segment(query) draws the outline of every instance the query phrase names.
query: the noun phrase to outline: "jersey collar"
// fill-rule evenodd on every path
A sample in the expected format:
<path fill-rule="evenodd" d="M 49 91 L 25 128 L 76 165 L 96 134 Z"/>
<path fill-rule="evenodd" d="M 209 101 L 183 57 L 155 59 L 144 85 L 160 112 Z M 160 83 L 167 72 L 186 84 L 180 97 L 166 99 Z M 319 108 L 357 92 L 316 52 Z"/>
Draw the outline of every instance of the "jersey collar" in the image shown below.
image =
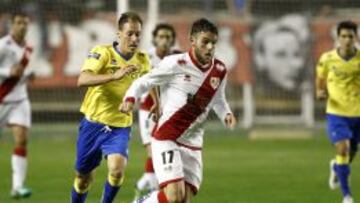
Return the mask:
<path fill-rule="evenodd" d="M 195 56 L 194 56 L 192 52 L 193 52 L 191 48 L 190 51 L 188 53 L 191 60 L 194 65 L 203 72 L 205 72 L 210 69 L 213 63 L 213 58 L 209 64 L 207 64 L 203 65 L 199 63 Z"/>
<path fill-rule="evenodd" d="M 132 59 L 135 54 L 135 53 L 129 57 L 127 57 L 121 53 L 119 49 L 118 50 L 117 45 L 120 44 L 116 41 L 113 42 L 113 47 L 115 51 L 120 57 L 126 61 L 128 61 Z"/>
<path fill-rule="evenodd" d="M 342 60 L 347 62 L 352 60 L 354 58 L 359 54 L 359 52 L 357 48 L 355 48 L 355 54 L 349 58 L 345 58 L 340 55 L 339 50 L 340 49 L 336 49 L 336 54 L 341 60 L 342 58 Z"/>

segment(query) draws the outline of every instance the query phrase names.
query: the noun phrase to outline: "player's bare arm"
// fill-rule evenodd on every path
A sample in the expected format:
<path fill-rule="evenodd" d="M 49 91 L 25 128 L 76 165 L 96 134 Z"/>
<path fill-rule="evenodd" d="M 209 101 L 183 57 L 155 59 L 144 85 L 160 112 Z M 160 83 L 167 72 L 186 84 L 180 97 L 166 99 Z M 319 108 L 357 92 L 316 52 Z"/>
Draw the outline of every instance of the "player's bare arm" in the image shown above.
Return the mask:
<path fill-rule="evenodd" d="M 151 118 L 156 122 L 157 122 L 160 116 L 161 112 L 160 111 L 159 90 L 156 86 L 155 88 L 151 89 L 149 93 L 152 98 L 154 102 L 154 103 L 149 112 L 149 118 Z"/>
<path fill-rule="evenodd" d="M 134 65 L 129 65 L 125 67 L 117 69 L 113 74 L 96 74 L 90 71 L 83 71 L 79 76 L 77 85 L 80 87 L 84 87 L 100 85 L 106 83 L 117 80 L 121 80 L 124 76 L 133 72 L 139 69 L 139 67 Z"/>
<path fill-rule="evenodd" d="M 316 80 L 316 98 L 319 100 L 323 100 L 327 98 L 327 88 L 326 79 L 321 78 L 317 77 Z"/>

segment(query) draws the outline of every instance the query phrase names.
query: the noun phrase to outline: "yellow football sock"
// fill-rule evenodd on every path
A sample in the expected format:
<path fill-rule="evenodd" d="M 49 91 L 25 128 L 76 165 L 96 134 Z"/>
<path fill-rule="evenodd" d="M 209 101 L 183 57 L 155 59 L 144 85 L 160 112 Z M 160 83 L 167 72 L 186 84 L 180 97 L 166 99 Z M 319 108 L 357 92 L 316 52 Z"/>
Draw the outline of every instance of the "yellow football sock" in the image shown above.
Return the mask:
<path fill-rule="evenodd" d="M 339 165 L 344 165 L 349 164 L 350 160 L 350 156 L 346 155 L 347 156 L 337 155 L 336 156 L 336 163 Z"/>
<path fill-rule="evenodd" d="M 74 188 L 76 192 L 80 194 L 84 194 L 84 193 L 88 192 L 89 188 L 90 188 L 90 184 L 88 184 L 86 188 L 82 189 L 79 188 L 80 183 L 80 179 L 76 177 L 75 176 L 74 184 Z"/>
<path fill-rule="evenodd" d="M 109 174 L 108 177 L 108 181 L 111 186 L 113 186 L 117 187 L 121 186 L 124 180 L 124 174 L 120 179 L 115 177 L 114 177 Z"/>

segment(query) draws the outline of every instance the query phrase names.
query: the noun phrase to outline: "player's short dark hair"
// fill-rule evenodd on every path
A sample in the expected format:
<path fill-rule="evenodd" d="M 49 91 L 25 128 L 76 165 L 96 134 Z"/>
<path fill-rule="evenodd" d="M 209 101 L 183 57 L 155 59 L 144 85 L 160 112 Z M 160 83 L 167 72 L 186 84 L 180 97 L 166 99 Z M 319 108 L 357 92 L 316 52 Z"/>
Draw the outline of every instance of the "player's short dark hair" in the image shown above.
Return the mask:
<path fill-rule="evenodd" d="M 173 39 L 173 43 L 172 44 L 174 45 L 176 37 L 176 33 L 174 27 L 171 25 L 167 23 L 160 23 L 156 25 L 156 26 L 152 32 L 153 39 L 154 38 L 155 38 L 160 30 L 169 30 L 171 33 Z"/>
<path fill-rule="evenodd" d="M 118 29 L 120 30 L 122 29 L 124 24 L 130 21 L 137 22 L 139 22 L 142 26 L 143 22 L 141 18 L 137 13 L 130 11 L 128 12 L 126 12 L 122 14 L 121 15 L 118 21 Z"/>
<path fill-rule="evenodd" d="M 29 17 L 29 15 L 22 11 L 13 11 L 10 16 L 11 16 L 10 20 L 12 21 L 10 22 L 14 22 L 15 18 L 18 17 Z"/>
<path fill-rule="evenodd" d="M 210 32 L 214 34 L 218 35 L 218 29 L 216 25 L 208 20 L 204 18 L 203 18 L 196 20 L 192 25 L 190 35 L 191 36 L 192 36 L 200 32 Z"/>
<path fill-rule="evenodd" d="M 155 37 L 156 37 L 157 33 L 158 35 L 159 30 L 166 29 L 164 30 L 169 30 L 171 33 L 174 40 L 176 38 L 176 34 L 175 30 L 173 26 L 167 23 L 159 23 L 159 25 L 158 23 L 152 32 L 152 36 Z"/>
<path fill-rule="evenodd" d="M 344 29 L 353 30 L 356 35 L 357 33 L 357 26 L 358 28 L 357 24 L 352 21 L 348 20 L 344 21 L 340 21 L 342 22 L 338 23 L 337 28 L 337 35 L 339 36 L 342 29 Z"/>

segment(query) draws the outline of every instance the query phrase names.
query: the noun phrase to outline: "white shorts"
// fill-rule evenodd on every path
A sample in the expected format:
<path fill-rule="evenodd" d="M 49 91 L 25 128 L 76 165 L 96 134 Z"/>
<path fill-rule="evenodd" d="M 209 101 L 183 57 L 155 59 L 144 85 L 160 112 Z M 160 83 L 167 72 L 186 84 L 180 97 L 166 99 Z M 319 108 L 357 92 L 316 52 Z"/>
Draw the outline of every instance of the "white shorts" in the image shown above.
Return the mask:
<path fill-rule="evenodd" d="M 149 114 L 149 111 L 141 110 L 140 108 L 139 113 L 139 123 L 141 139 L 144 146 L 150 144 L 151 140 L 151 134 L 153 129 L 155 125 L 155 122 L 150 118 L 148 118 Z"/>
<path fill-rule="evenodd" d="M 28 99 L 27 99 L 16 102 L 12 102 L 4 103 L 0 104 L 0 127 L 2 127 L 10 124 L 14 124 L 23 126 L 29 128 L 31 127 L 31 112 L 30 103 Z"/>
<path fill-rule="evenodd" d="M 173 141 L 165 140 L 157 140 L 154 138 L 152 138 L 151 143 L 152 155 L 153 163 L 155 171 L 156 176 L 159 182 L 160 187 L 165 187 L 168 183 L 176 182 L 182 180 L 192 188 L 194 193 L 195 193 L 199 190 L 203 177 L 202 151 L 200 150 L 189 149 L 189 148 L 179 145 Z"/>

